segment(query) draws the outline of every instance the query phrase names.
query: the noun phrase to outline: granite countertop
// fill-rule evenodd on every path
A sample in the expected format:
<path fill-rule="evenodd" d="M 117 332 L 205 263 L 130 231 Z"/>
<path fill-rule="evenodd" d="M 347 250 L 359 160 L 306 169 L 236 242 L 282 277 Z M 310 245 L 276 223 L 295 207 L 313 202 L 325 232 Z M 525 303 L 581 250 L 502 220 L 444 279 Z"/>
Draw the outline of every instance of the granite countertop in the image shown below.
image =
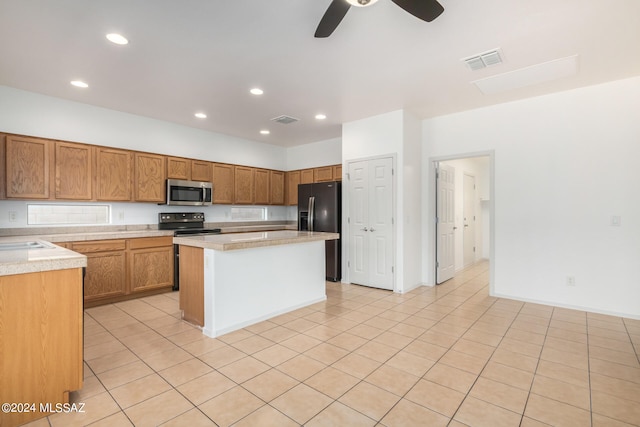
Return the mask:
<path fill-rule="evenodd" d="M 39 239 L 27 238 L 18 239 L 13 237 L 12 242 L 7 242 L 3 239 L 2 243 L 0 243 L 0 276 L 20 274 L 54 270 L 86 267 L 87 263 L 86 256 L 58 246 Z M 36 242 L 32 245 L 18 246 L 13 244 L 19 242 Z"/>
<path fill-rule="evenodd" d="M 54 243 L 65 242 L 99 240 L 138 238 L 150 237 L 173 236 L 173 230 L 160 230 L 151 226 L 132 226 L 131 229 L 111 229 L 105 230 L 106 227 L 100 229 L 96 227 L 87 227 L 86 231 L 79 227 L 75 227 L 68 229 L 58 229 L 44 228 L 33 230 L 26 229 L 18 230 L 5 230 L 16 234 L 10 234 L 0 235 L 0 243 L 7 242 L 23 241 L 25 238 L 41 240 Z M 248 224 L 213 223 L 206 224 L 207 228 L 220 228 L 222 233 L 236 233 L 281 230 L 297 230 L 297 224 Z"/>
<path fill-rule="evenodd" d="M 334 240 L 339 238 L 339 233 L 311 232 L 305 231 L 283 230 L 277 231 L 236 233 L 182 237 L 174 237 L 173 242 L 176 244 L 198 247 L 222 251 L 254 248 L 259 247 L 282 245 L 327 240 Z"/>

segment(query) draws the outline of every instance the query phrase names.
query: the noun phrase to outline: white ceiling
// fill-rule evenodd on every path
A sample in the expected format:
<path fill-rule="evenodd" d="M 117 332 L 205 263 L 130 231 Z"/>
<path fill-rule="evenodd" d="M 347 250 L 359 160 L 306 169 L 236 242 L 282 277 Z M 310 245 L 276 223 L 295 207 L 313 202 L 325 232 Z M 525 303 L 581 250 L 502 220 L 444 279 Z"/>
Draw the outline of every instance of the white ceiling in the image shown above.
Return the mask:
<path fill-rule="evenodd" d="M 382 0 L 367 8 L 352 7 L 331 37 L 317 40 L 312 35 L 331 0 L 0 0 L 0 85 L 12 87 L 271 144 L 292 146 L 339 137 L 342 123 L 404 108 L 421 119 L 603 82 L 640 75 L 640 0 L 440 0 L 446 11 L 432 23 L 420 21 L 388 0 Z M 472 82 L 473 81 L 578 54 L 577 74 L 547 82 L 485 95 Z M 471 72 L 460 59 L 495 48 L 501 48 L 505 63 Z M 131 41 L 126 47 L 107 42 L 105 34 L 118 31 Z M 269 121 L 280 114 L 300 118 L 298 123 L 283 125 Z M 89 82 L 89 89 L 77 89 L 68 83 L 76 78 Z M 255 85 L 266 91 L 260 98 L 248 93 Z M 207 120 L 194 118 L 195 111 L 206 111 Z M 320 111 L 328 116 L 322 123 L 313 118 Z M 271 135 L 259 135 L 259 129 L 270 129 Z"/>

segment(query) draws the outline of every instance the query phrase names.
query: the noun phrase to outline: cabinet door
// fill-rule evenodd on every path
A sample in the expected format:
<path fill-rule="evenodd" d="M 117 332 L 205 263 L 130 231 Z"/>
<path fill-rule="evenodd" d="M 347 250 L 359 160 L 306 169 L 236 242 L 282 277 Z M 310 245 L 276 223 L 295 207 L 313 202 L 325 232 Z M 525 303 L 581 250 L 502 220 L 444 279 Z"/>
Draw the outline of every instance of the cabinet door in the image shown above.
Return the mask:
<path fill-rule="evenodd" d="M 191 179 L 196 181 L 212 182 L 212 163 L 204 161 L 192 160 L 191 163 Z"/>
<path fill-rule="evenodd" d="M 118 240 L 88 241 L 68 243 L 71 249 L 87 256 L 87 264 L 84 289 L 84 299 L 88 302 L 104 298 L 122 296 L 127 293 L 125 240 L 119 239 Z"/>
<path fill-rule="evenodd" d="M 250 167 L 240 166 L 236 165 L 234 168 L 234 203 L 239 204 L 252 204 L 254 201 L 254 169 Z"/>
<path fill-rule="evenodd" d="M 134 192 L 136 201 L 151 202 L 164 202 L 166 197 L 165 190 L 165 181 L 166 177 L 164 156 L 145 153 L 135 153 L 135 173 Z"/>
<path fill-rule="evenodd" d="M 255 181 L 254 186 L 255 193 L 254 200 L 254 204 L 262 204 L 262 205 L 270 203 L 270 183 L 269 179 L 270 175 L 270 171 L 263 169 L 255 169 L 254 176 Z"/>
<path fill-rule="evenodd" d="M 287 205 L 292 206 L 297 206 L 298 202 L 298 186 L 301 180 L 300 181 L 301 176 L 300 171 L 291 171 L 287 173 L 286 191 L 287 197 Z"/>
<path fill-rule="evenodd" d="M 336 181 L 342 181 L 342 165 L 340 164 L 341 165 L 336 165 L 332 166 L 333 174 L 333 180 Z"/>
<path fill-rule="evenodd" d="M 333 170 L 332 166 L 328 166 L 326 167 L 315 168 L 314 171 L 314 182 L 321 182 L 332 181 L 333 179 Z"/>
<path fill-rule="evenodd" d="M 122 150 L 110 149 L 102 147 L 96 147 L 96 199 L 107 201 L 131 201 L 131 177 L 132 157 L 131 152 Z"/>
<path fill-rule="evenodd" d="M 55 199 L 88 200 L 92 200 L 92 180 L 93 150 L 92 146 L 83 144 L 76 144 L 57 141 L 55 144 Z"/>
<path fill-rule="evenodd" d="M 213 166 L 213 204 L 230 204 L 234 203 L 234 187 L 235 167 L 232 165 L 215 163 Z"/>
<path fill-rule="evenodd" d="M 309 183 L 313 183 L 314 181 L 314 169 L 305 169 L 300 171 L 301 176 L 300 179 L 300 183 L 304 184 Z"/>
<path fill-rule="evenodd" d="M 174 258 L 173 245 L 161 247 L 155 247 L 144 249 L 131 250 L 129 254 L 129 265 L 131 292 L 135 293 L 157 288 L 173 286 L 174 271 L 173 273 Z"/>
<path fill-rule="evenodd" d="M 280 171 L 276 171 L 272 170 L 270 173 L 270 204 L 275 205 L 285 205 L 285 173 Z"/>
<path fill-rule="evenodd" d="M 0 165 L 6 167 L 6 134 L 0 134 Z M 6 199 L 6 173 L 0 173 L 0 199 Z"/>
<path fill-rule="evenodd" d="M 127 294 L 126 283 L 126 258 L 124 250 L 119 252 L 103 252 L 86 254 L 87 258 L 87 264 L 84 289 L 84 297 L 85 301 L 91 301 L 97 299 L 109 297 L 121 296 Z"/>
<path fill-rule="evenodd" d="M 176 179 L 187 180 L 191 179 L 191 160 L 182 158 L 171 157 L 167 157 L 167 178 Z"/>
<path fill-rule="evenodd" d="M 50 176 L 52 141 L 16 136 L 7 136 L 6 141 L 6 198 L 48 199 L 50 195 Z"/>

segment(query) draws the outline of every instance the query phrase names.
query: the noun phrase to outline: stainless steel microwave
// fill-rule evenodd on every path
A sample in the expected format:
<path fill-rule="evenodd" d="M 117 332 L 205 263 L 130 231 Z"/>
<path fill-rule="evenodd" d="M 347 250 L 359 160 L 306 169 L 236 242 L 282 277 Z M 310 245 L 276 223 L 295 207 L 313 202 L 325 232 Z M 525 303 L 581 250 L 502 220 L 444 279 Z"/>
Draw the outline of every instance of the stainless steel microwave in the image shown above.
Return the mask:
<path fill-rule="evenodd" d="M 184 180 L 168 179 L 166 185 L 167 192 L 166 199 L 166 205 L 173 205 L 196 206 L 212 205 L 212 195 L 213 185 L 211 182 L 189 181 Z"/>

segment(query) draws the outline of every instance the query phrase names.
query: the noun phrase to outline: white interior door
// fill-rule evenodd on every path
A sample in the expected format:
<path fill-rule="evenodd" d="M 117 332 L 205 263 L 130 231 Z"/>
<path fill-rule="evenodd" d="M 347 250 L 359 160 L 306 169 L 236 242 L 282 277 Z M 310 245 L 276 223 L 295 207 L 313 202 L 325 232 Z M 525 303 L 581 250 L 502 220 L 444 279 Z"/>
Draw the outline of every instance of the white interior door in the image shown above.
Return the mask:
<path fill-rule="evenodd" d="M 476 192 L 475 177 L 465 173 L 463 177 L 463 263 L 465 267 L 473 264 L 476 260 Z"/>
<path fill-rule="evenodd" d="M 369 181 L 368 162 L 364 161 L 349 164 L 349 268 L 349 278 L 352 283 L 362 284 L 366 284 L 368 280 L 369 256 L 368 239 L 369 207 L 369 195 L 368 191 Z"/>
<path fill-rule="evenodd" d="M 454 198 L 455 192 L 455 167 L 443 164 L 439 164 L 437 170 L 437 235 L 437 239 L 436 259 L 437 263 L 436 276 L 436 283 L 441 283 L 453 277 L 455 270 L 455 211 L 454 213 L 455 202 Z"/>
<path fill-rule="evenodd" d="M 393 229 L 392 225 L 393 217 L 392 164 L 392 158 L 383 158 L 369 161 L 369 243 L 370 273 L 369 282 L 370 286 L 386 289 L 393 289 Z"/>
<path fill-rule="evenodd" d="M 392 158 L 382 158 L 364 161 L 350 162 L 348 178 L 349 186 L 349 274 L 350 282 L 363 285 L 392 290 L 393 286 L 393 221 Z"/>

